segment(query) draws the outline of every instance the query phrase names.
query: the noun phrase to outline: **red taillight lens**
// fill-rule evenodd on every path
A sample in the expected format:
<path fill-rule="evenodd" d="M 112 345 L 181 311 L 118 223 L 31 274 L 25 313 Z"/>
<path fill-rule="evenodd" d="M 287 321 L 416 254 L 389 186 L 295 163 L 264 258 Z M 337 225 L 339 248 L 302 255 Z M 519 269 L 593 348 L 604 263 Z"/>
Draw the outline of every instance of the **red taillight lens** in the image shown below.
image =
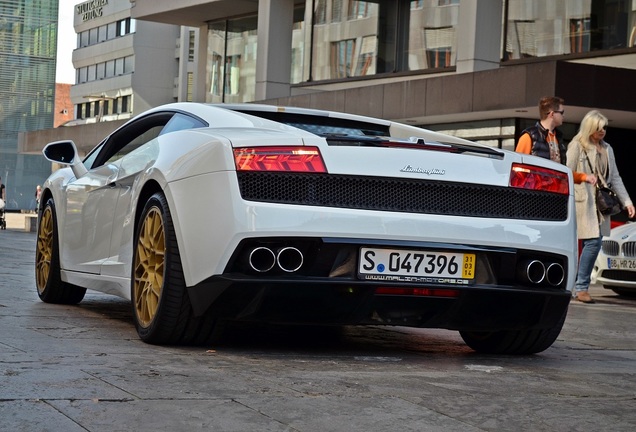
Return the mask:
<path fill-rule="evenodd" d="M 251 148 L 238 148 L 234 150 L 234 156 L 237 171 L 276 171 L 325 173 L 326 169 L 319 150 L 317 147 L 253 147 Z"/>
<path fill-rule="evenodd" d="M 510 176 L 510 187 L 544 191 L 562 194 L 569 194 L 569 184 L 568 175 L 563 172 L 545 168 L 529 165 L 513 163 Z"/>
<path fill-rule="evenodd" d="M 451 297 L 449 298 L 459 297 L 459 291 L 451 289 L 423 288 L 395 287 L 380 287 L 375 289 L 375 294 L 382 295 L 411 296 L 443 297 Z"/>

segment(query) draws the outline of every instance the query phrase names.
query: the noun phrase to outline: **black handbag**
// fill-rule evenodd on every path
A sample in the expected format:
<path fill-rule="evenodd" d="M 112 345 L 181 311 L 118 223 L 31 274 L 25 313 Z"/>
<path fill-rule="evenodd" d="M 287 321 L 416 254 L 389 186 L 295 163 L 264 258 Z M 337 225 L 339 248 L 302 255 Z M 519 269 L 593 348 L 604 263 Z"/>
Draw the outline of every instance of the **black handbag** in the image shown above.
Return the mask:
<path fill-rule="evenodd" d="M 596 206 L 598 211 L 605 216 L 611 216 L 620 213 L 622 210 L 622 205 L 616 193 L 607 185 L 604 177 L 596 174 L 597 179 L 596 188 Z M 594 173 L 594 169 L 592 167 L 586 152 L 584 152 L 591 171 Z M 599 181 L 602 181 L 603 185 L 599 185 Z"/>
<path fill-rule="evenodd" d="M 596 205 L 598 210 L 602 215 L 607 216 L 611 216 L 620 213 L 622 210 L 622 206 L 620 201 L 618 197 L 614 191 L 610 187 L 604 186 L 600 186 L 597 182 L 596 195 Z"/>

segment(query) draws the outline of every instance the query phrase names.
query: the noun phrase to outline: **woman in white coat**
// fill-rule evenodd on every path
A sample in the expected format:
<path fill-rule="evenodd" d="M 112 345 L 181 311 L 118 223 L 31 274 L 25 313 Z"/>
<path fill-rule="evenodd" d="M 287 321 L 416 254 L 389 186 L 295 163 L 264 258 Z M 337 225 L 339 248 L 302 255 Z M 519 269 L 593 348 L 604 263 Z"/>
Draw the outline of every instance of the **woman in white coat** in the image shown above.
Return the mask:
<path fill-rule="evenodd" d="M 599 183 L 603 184 L 602 178 L 615 191 L 628 214 L 629 218 L 633 218 L 636 211 L 617 169 L 613 149 L 604 139 L 608 123 L 608 119 L 597 110 L 592 110 L 586 114 L 581 123 L 578 133 L 569 144 L 567 154 L 567 165 L 571 170 L 596 175 Z M 601 215 L 596 206 L 596 186 L 589 183 L 574 184 L 576 205 L 577 233 L 581 246 L 578 271 L 575 286 L 575 299 L 584 303 L 595 303 L 588 292 L 593 267 L 601 247 L 602 236 L 610 234 L 610 217 Z"/>

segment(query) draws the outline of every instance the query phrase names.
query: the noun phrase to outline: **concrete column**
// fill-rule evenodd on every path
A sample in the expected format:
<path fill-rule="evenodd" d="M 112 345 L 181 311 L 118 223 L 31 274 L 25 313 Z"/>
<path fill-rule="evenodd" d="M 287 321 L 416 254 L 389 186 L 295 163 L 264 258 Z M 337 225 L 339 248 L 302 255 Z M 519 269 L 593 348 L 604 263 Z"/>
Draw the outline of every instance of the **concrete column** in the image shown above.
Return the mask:
<path fill-rule="evenodd" d="M 294 0 L 258 0 L 258 30 L 255 99 L 260 100 L 290 96 L 291 53 Z"/>
<path fill-rule="evenodd" d="M 185 102 L 187 97 L 188 67 L 188 47 L 190 27 L 181 26 L 180 31 L 179 63 L 178 67 L 177 102 Z"/>
<path fill-rule="evenodd" d="M 456 67 L 457 73 L 466 73 L 498 68 L 500 63 L 501 51 L 503 0 L 461 0 L 460 4 L 457 31 L 457 54 Z"/>

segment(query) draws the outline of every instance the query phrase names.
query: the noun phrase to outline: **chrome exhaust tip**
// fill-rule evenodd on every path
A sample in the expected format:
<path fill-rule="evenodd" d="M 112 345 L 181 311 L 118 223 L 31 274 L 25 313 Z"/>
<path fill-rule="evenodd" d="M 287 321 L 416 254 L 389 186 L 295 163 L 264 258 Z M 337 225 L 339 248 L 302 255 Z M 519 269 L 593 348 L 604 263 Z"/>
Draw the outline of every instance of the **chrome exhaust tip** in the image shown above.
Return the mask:
<path fill-rule="evenodd" d="M 544 265 L 541 261 L 537 260 L 530 260 L 521 263 L 518 268 L 518 277 L 527 282 L 534 284 L 540 284 L 545 278 L 546 274 L 546 270 Z"/>
<path fill-rule="evenodd" d="M 253 270 L 261 273 L 266 272 L 272 269 L 276 263 L 276 257 L 273 251 L 266 247 L 257 247 L 250 252 L 248 260 L 250 266 Z"/>
<path fill-rule="evenodd" d="M 564 281 L 565 273 L 564 269 L 562 265 L 558 263 L 550 263 L 546 270 L 546 278 L 548 283 L 553 286 L 558 286 Z"/>
<path fill-rule="evenodd" d="M 279 249 L 276 255 L 276 261 L 278 265 L 283 271 L 291 273 L 296 271 L 300 269 L 303 263 L 303 255 L 297 248 L 293 247 L 285 247 L 280 249 Z"/>

